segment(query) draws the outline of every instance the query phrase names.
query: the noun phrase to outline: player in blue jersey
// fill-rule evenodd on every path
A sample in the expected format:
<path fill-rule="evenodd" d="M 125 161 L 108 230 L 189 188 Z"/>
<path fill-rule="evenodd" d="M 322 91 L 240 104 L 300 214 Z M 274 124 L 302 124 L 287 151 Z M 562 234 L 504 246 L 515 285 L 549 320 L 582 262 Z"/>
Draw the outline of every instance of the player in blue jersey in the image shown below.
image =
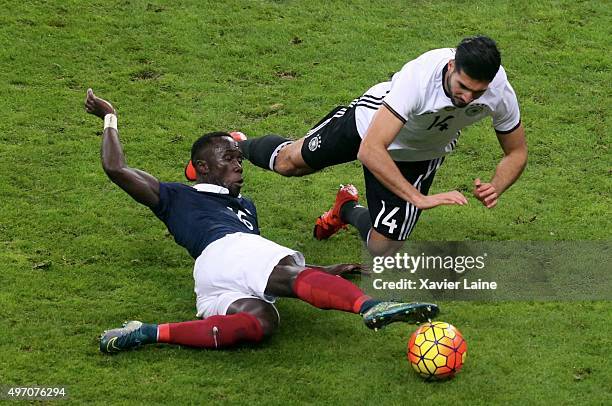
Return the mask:
<path fill-rule="evenodd" d="M 195 260 L 194 271 L 196 302 L 198 320 L 161 324 L 147 324 L 137 321 L 130 321 L 122 327 L 105 332 L 100 339 L 100 351 L 113 353 L 150 343 L 169 343 L 204 348 L 224 348 L 245 342 L 258 342 L 278 328 L 279 316 L 273 304 L 278 296 L 298 298 L 322 309 L 332 309 L 361 314 L 367 327 L 377 329 L 395 321 L 418 322 L 432 318 L 439 312 L 435 304 L 383 302 L 366 295 L 356 286 L 337 275 L 356 269 L 357 265 L 346 264 L 324 267 L 306 265 L 301 253 L 279 245 L 260 236 L 255 205 L 239 193 L 243 184 L 242 154 L 237 143 L 228 133 L 216 132 L 203 135 L 192 145 L 191 158 L 196 174 L 196 184 L 192 186 L 176 183 L 163 183 L 148 173 L 127 166 L 118 136 L 116 111 L 110 103 L 95 96 L 92 90 L 88 89 L 85 104 L 86 111 L 105 120 L 102 138 L 102 165 L 109 178 L 138 202 L 149 207 L 158 218 L 164 222 L 177 243 L 185 248 Z"/>

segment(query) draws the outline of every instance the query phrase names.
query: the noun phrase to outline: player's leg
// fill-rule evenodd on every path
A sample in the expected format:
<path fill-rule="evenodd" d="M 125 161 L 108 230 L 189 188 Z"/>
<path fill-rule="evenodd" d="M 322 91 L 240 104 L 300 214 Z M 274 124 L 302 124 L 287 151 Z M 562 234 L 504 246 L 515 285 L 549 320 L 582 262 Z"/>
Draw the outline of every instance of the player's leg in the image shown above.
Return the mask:
<path fill-rule="evenodd" d="M 326 167 L 355 160 L 361 140 L 355 126 L 354 108 L 339 107 L 333 110 L 314 127 L 308 133 L 305 137 L 295 141 L 276 135 L 268 135 L 243 141 L 239 145 L 245 158 L 255 165 L 265 169 L 272 170 L 284 176 L 303 176 L 317 171 Z"/>
<path fill-rule="evenodd" d="M 270 134 L 255 138 L 251 138 L 238 143 L 244 158 L 248 160 L 253 164 L 263 169 L 275 171 L 284 176 L 300 176 L 315 172 L 304 161 L 301 156 L 300 149 L 303 139 L 294 141 L 279 135 Z"/>
<path fill-rule="evenodd" d="M 399 243 L 383 235 L 372 228 L 372 221 L 369 209 L 359 204 L 359 198 L 357 189 L 352 185 L 341 185 L 336 197 L 334 204 L 331 209 L 324 213 L 316 220 L 313 234 L 316 239 L 321 240 L 327 239 L 342 229 L 346 228 L 349 224 L 354 226 L 358 231 L 359 235 L 373 255 L 386 255 L 391 254 L 399 249 L 403 243 Z"/>
<path fill-rule="evenodd" d="M 368 251 L 371 255 L 378 256 L 391 256 L 399 251 L 404 245 L 404 241 L 400 241 L 394 240 L 380 233 L 371 227 L 365 241 L 367 246 Z"/>
<path fill-rule="evenodd" d="M 422 210 L 398 197 L 381 184 L 368 169 L 364 166 L 364 176 L 366 183 L 366 194 L 372 227 L 365 240 L 370 253 L 374 255 L 391 255 L 401 249 L 405 240 L 411 235 L 420 217 Z M 410 162 L 396 162 L 400 171 L 413 186 L 423 194 L 427 195 L 436 173 L 445 158 L 438 158 L 430 161 Z"/>
<path fill-rule="evenodd" d="M 295 176 L 304 176 L 315 172 L 318 170 L 308 165 L 304 159 L 302 152 L 304 143 L 308 137 L 303 137 L 286 145 L 286 147 L 282 148 L 274 159 L 273 166 L 272 165 L 274 171 L 284 176 L 290 177 Z"/>
<path fill-rule="evenodd" d="M 105 332 L 100 340 L 100 351 L 107 353 L 113 353 L 138 347 L 145 344 L 162 343 L 181 345 L 197 348 L 216 349 L 229 348 L 241 343 L 255 343 L 272 334 L 278 325 L 278 314 L 273 305 L 257 298 L 244 298 L 236 300 L 228 307 L 227 314 L 210 316 L 204 319 L 182 322 L 159 324 L 148 324 L 137 321 L 130 321 L 122 327 Z"/>
<path fill-rule="evenodd" d="M 360 230 L 364 228 L 366 235 L 371 225 L 367 208 L 363 207 L 358 204 L 358 192 L 355 186 L 349 184 L 347 185 L 341 185 L 336 195 L 335 201 L 331 209 L 325 212 L 316 220 L 313 232 L 313 237 L 319 240 L 327 239 L 340 230 L 346 228 L 347 224 L 353 224 Z M 364 212 L 365 216 L 359 216 L 360 212 Z M 348 215 L 343 217 L 342 212 Z M 354 209 L 357 207 L 362 209 Z"/>
<path fill-rule="evenodd" d="M 279 261 L 271 273 L 266 286 L 265 293 L 272 296 L 289 297 L 297 297 L 319 308 L 341 310 L 354 313 L 359 313 L 363 304 L 373 298 L 366 295 L 356 286 L 350 282 L 338 276 L 329 274 L 318 268 L 307 268 L 302 264 L 298 264 L 293 257 L 289 256 Z"/>
<path fill-rule="evenodd" d="M 249 298 L 241 298 L 232 302 L 224 313 L 210 316 L 200 320 L 159 325 L 158 332 L 158 342 L 183 345 L 197 348 L 220 349 L 229 348 L 242 343 L 256 343 L 271 335 L 278 326 L 278 313 L 272 304 L 260 299 L 253 297 Z"/>
<path fill-rule="evenodd" d="M 438 313 L 438 308 L 435 304 L 421 303 L 382 302 L 367 295 L 354 284 L 338 276 L 330 274 L 316 268 L 308 268 L 295 262 L 294 257 L 286 257 L 278 263 L 270 275 L 266 289 L 266 294 L 275 296 L 290 297 L 296 297 L 318 308 L 338 310 L 362 315 L 366 326 L 373 329 L 381 328 L 392 322 L 403 321 L 412 323 L 425 321 Z"/>
<path fill-rule="evenodd" d="M 307 136 L 294 141 L 278 135 L 266 135 L 261 137 L 248 139 L 239 143 L 243 156 L 253 164 L 261 168 L 273 171 L 287 177 L 308 175 L 317 171 L 307 164 L 302 155 L 303 145 Z"/>
<path fill-rule="evenodd" d="M 261 327 L 263 338 L 267 338 L 273 334 L 279 326 L 280 316 L 277 309 L 273 304 L 257 298 L 243 298 L 232 303 L 227 310 L 227 315 L 246 313 L 252 315 L 259 323 Z"/>
<path fill-rule="evenodd" d="M 411 235 L 420 217 L 422 210 L 398 197 L 381 184 L 368 169 L 364 167 L 364 177 L 366 181 L 366 193 L 372 227 L 366 241 L 368 249 L 373 255 L 389 255 L 393 254 L 401 249 L 405 240 Z M 427 195 L 436 173 L 444 161 L 443 157 L 428 161 L 412 162 L 396 162 L 400 171 L 413 186 L 423 194 Z"/>
<path fill-rule="evenodd" d="M 400 198 L 383 186 L 365 166 L 364 175 L 368 208 L 359 205 L 357 191 L 352 185 L 342 186 L 338 192 L 334 206 L 316 221 L 314 233 L 317 239 L 326 239 L 348 224 L 355 226 L 361 238 L 372 255 L 390 255 L 398 251 L 414 229 L 421 214 L 421 210 Z M 412 162 L 396 162 L 400 170 L 407 180 L 417 188 L 422 194 L 427 194 L 436 173 L 445 158 L 439 158 L 430 161 Z"/>

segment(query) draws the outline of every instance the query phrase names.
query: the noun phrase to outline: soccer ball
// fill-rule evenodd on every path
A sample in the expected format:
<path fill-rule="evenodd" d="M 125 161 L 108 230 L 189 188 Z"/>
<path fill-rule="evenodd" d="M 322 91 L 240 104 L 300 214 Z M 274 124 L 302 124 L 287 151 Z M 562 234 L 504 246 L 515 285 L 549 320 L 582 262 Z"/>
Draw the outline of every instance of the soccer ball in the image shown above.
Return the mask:
<path fill-rule="evenodd" d="M 421 377 L 429 380 L 434 379 L 439 380 L 452 377 L 461 370 L 467 354 L 467 344 L 460 332 L 455 327 L 448 323 L 438 321 L 424 324 L 419 327 L 412 335 L 409 340 L 407 357 L 413 368 Z"/>

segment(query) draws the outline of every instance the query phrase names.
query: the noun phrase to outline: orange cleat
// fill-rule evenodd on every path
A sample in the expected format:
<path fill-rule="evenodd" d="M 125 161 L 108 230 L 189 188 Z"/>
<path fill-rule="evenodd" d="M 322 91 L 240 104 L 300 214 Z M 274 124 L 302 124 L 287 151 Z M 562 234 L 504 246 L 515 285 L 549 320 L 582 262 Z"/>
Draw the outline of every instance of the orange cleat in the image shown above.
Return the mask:
<path fill-rule="evenodd" d="M 239 131 L 234 131 L 229 133 L 232 138 L 237 142 L 239 142 L 247 140 L 247 136 L 243 133 Z"/>
<path fill-rule="evenodd" d="M 317 218 L 313 232 L 313 236 L 318 240 L 328 239 L 330 237 L 341 229 L 346 228 L 347 224 L 340 218 L 340 210 L 344 204 L 350 201 L 358 202 L 358 192 L 354 185 L 349 184 L 347 185 L 341 185 L 336 197 L 334 204 L 331 209 L 326 212 L 318 218 Z"/>
<path fill-rule="evenodd" d="M 187 180 L 192 181 L 196 181 L 197 177 L 196 175 L 196 171 L 191 160 L 189 160 L 189 161 L 185 168 L 184 173 Z"/>

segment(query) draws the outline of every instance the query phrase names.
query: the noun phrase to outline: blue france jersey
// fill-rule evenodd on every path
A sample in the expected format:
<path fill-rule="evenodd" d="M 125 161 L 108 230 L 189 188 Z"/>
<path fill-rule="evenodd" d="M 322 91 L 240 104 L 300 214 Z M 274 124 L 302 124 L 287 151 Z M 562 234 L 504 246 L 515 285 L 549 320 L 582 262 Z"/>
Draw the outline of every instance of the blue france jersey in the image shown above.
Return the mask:
<path fill-rule="evenodd" d="M 157 217 L 164 222 L 177 243 L 187 249 L 193 258 L 197 258 L 209 244 L 229 234 L 240 232 L 260 235 L 258 226 L 256 209 L 253 202 L 243 197 L 231 197 L 226 189 L 220 186 L 208 184 L 198 184 L 193 187 L 178 183 L 160 183 L 159 193 L 160 197 L 159 205 L 151 209 Z"/>

